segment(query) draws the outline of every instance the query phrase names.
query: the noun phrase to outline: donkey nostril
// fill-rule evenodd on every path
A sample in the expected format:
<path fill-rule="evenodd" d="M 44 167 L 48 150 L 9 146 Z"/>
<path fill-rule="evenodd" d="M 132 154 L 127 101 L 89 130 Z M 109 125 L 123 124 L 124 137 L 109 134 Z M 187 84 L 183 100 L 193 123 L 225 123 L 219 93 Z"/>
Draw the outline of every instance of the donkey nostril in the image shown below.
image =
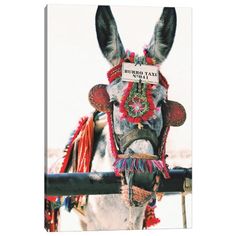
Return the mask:
<path fill-rule="evenodd" d="M 130 154 L 134 154 L 135 153 L 131 148 L 127 148 L 127 149 L 126 153 Z"/>

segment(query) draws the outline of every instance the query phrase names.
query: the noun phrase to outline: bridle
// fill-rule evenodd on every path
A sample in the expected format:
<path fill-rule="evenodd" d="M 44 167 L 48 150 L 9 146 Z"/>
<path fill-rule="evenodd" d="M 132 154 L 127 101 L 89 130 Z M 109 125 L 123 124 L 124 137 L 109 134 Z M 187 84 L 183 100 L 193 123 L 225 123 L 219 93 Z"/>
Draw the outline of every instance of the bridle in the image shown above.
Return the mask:
<path fill-rule="evenodd" d="M 162 172 L 165 168 L 166 177 L 169 177 L 167 167 L 165 163 L 165 159 L 164 148 L 166 139 L 159 140 L 155 131 L 144 125 L 140 127 L 140 123 L 138 123 L 138 126 L 129 131 L 123 135 L 119 135 L 115 134 L 113 129 L 113 135 L 116 145 L 118 148 L 118 159 L 122 159 L 131 160 L 135 163 L 139 160 L 144 160 L 147 162 L 155 160 L 161 165 L 162 163 Z M 153 188 L 154 184 L 157 184 L 156 181 L 154 182 L 151 190 L 151 194 L 149 194 L 142 199 L 137 200 L 133 199 L 133 187 L 137 188 L 136 191 L 145 191 L 133 186 L 134 176 L 134 172 L 130 170 L 126 170 L 120 173 L 123 178 L 123 184 L 128 184 L 128 192 L 129 206 L 142 206 L 153 198 L 155 199 L 155 195 L 156 189 Z M 124 154 L 125 150 L 136 140 L 149 140 L 154 150 L 154 154 L 142 153 L 134 153 Z M 129 56 L 128 58 L 124 59 L 116 66 L 109 70 L 107 74 L 109 82 L 111 83 L 117 79 L 121 77 L 122 73 L 121 68 L 123 62 L 127 62 L 135 63 L 135 56 Z M 161 77 L 160 83 L 168 90 L 168 84 L 164 77 L 161 74 L 160 79 Z M 143 60 L 150 64 L 155 64 L 155 61 L 150 58 L 143 57 L 142 61 Z M 159 144 L 165 142 L 161 145 L 163 149 L 162 150 L 158 149 Z M 161 162 L 161 158 L 164 153 L 164 159 Z M 152 177 L 154 179 L 157 173 L 156 172 Z M 138 57 L 138 61 L 140 64 L 140 57 Z"/>
<path fill-rule="evenodd" d="M 123 155 L 128 146 L 135 141 L 138 140 L 144 139 L 150 141 L 153 147 L 154 153 L 154 155 L 146 154 L 148 153 L 138 154 L 133 154 L 133 158 L 138 158 L 142 156 L 142 154 L 144 159 L 161 159 L 161 154 L 163 153 L 159 153 L 164 150 L 158 150 L 158 146 L 162 143 L 157 136 L 156 132 L 153 130 L 144 125 L 138 126 L 141 124 L 139 123 L 137 124 L 139 125 L 126 133 L 122 135 L 117 135 L 113 131 L 116 144 L 119 149 L 118 157 L 123 158 L 124 155 Z M 143 63 L 151 65 L 155 65 L 156 63 L 154 59 L 146 56 L 142 57 L 136 57 L 134 53 L 130 53 L 128 50 L 126 53 L 126 58 L 120 60 L 120 63 L 109 70 L 107 74 L 108 80 L 110 84 L 114 81 L 121 78 L 122 74 L 122 63 L 124 62 L 128 62 L 138 64 Z M 169 86 L 167 80 L 163 77 L 161 73 L 159 72 L 160 83 L 167 91 Z M 146 54 L 146 51 L 144 51 L 144 54 Z"/>

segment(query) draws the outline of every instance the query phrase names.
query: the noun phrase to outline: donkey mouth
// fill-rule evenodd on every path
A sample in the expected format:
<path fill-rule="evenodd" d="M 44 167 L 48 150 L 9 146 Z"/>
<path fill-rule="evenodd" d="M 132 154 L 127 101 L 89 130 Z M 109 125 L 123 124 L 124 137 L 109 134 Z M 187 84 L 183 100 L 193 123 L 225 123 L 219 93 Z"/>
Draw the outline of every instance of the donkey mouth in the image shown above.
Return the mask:
<path fill-rule="evenodd" d="M 123 201 L 124 200 L 128 206 L 141 206 L 148 202 L 152 198 L 154 190 L 154 187 L 156 183 L 156 177 L 159 171 L 155 167 L 152 162 L 156 160 L 147 159 L 147 156 L 150 157 L 154 156 L 154 149 L 152 144 L 149 140 L 142 139 L 136 140 L 129 145 L 126 149 L 123 155 L 123 160 L 122 158 L 117 162 L 120 167 L 119 170 L 123 177 L 123 185 L 121 189 Z"/>
<path fill-rule="evenodd" d="M 150 141 L 146 140 L 136 140 L 126 149 L 125 154 L 128 154 L 133 160 L 139 164 L 138 161 L 135 160 L 135 154 L 138 154 L 140 160 L 145 160 L 145 154 L 149 154 L 153 155 L 154 154 L 154 150 L 152 145 Z M 152 173 L 144 171 L 135 171 L 131 169 L 127 169 L 126 171 L 128 172 L 132 171 L 134 172 L 133 179 L 133 185 L 137 186 L 139 187 L 144 186 L 144 189 L 149 191 L 152 189 L 154 182 L 155 174 L 157 173 Z"/>
<path fill-rule="evenodd" d="M 153 172 L 154 173 L 133 173 L 126 170 L 123 174 L 124 177 L 123 182 L 121 189 L 122 198 L 128 207 L 131 206 L 139 207 L 142 206 L 147 203 L 153 198 L 155 198 L 156 179 L 157 173 Z"/>

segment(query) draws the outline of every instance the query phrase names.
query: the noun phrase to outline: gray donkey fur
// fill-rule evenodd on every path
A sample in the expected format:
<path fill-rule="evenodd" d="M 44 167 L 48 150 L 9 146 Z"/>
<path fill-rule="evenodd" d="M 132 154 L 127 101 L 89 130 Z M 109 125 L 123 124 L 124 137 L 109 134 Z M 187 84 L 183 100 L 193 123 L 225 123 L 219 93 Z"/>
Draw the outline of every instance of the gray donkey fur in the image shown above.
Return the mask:
<path fill-rule="evenodd" d="M 88 198 L 88 203 L 85 209 L 85 216 L 80 216 L 81 226 L 83 230 L 108 230 L 131 229 L 142 229 L 144 216 L 146 205 L 139 207 L 132 207 L 128 208 L 123 201 L 121 193 L 111 195 L 90 195 Z M 109 6 L 99 6 L 96 15 L 96 27 L 98 42 L 102 52 L 106 59 L 114 66 L 118 64 L 120 60 L 125 57 L 125 51 L 118 32 L 116 23 Z M 174 39 L 176 27 L 176 13 L 174 8 L 164 8 L 160 19 L 156 25 L 153 36 L 148 47 L 148 56 L 156 59 L 157 63 L 162 63 L 167 56 L 172 46 Z M 109 141 L 109 132 L 107 124 L 102 130 L 100 135 L 96 137 L 97 140 L 91 170 L 93 172 L 98 172 L 113 171 L 114 158 L 111 153 Z M 116 134 L 123 134 L 134 128 L 135 124 L 130 123 L 124 119 L 121 119 L 121 114 L 119 110 L 119 105 L 123 92 L 128 84 L 118 79 L 107 86 L 107 90 L 113 103 L 113 110 L 114 130 Z M 146 153 L 153 154 L 154 150 L 149 140 L 136 140 L 126 149 L 125 153 Z M 161 110 L 157 110 L 153 117 L 144 123 L 151 129 L 155 131 L 158 137 L 160 134 L 163 124 Z M 158 107 L 162 100 L 166 99 L 166 89 L 159 84 L 153 91 L 154 104 Z"/>

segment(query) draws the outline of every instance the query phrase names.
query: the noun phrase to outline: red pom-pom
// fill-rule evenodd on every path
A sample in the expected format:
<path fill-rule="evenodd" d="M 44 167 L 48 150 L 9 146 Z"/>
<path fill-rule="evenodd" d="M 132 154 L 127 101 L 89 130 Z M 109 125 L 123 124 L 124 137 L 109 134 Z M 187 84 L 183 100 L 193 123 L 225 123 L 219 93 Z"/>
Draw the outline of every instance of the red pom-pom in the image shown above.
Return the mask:
<path fill-rule="evenodd" d="M 152 218 L 148 220 L 147 220 L 145 229 L 146 228 L 148 228 L 157 224 L 161 221 L 160 220 L 159 218 Z"/>
<path fill-rule="evenodd" d="M 133 53 L 132 51 L 130 54 L 130 57 L 134 57 L 135 55 L 134 51 Z"/>
<path fill-rule="evenodd" d="M 92 106 L 97 110 L 103 112 L 108 112 L 112 110 L 112 106 L 111 106 L 109 94 L 108 94 L 106 89 L 106 85 L 102 84 L 97 84 L 99 85 L 96 85 L 90 90 L 89 95 L 89 100 Z"/>
<path fill-rule="evenodd" d="M 154 207 L 150 207 L 148 204 L 145 211 L 145 216 L 143 224 L 143 227 L 146 228 L 153 226 L 159 223 L 160 221 L 160 219 L 155 217 Z"/>
<path fill-rule="evenodd" d="M 182 126 L 186 119 L 186 112 L 184 108 L 180 103 L 173 101 L 168 100 L 167 102 L 163 104 L 163 115 L 165 123 L 168 126 Z"/>

